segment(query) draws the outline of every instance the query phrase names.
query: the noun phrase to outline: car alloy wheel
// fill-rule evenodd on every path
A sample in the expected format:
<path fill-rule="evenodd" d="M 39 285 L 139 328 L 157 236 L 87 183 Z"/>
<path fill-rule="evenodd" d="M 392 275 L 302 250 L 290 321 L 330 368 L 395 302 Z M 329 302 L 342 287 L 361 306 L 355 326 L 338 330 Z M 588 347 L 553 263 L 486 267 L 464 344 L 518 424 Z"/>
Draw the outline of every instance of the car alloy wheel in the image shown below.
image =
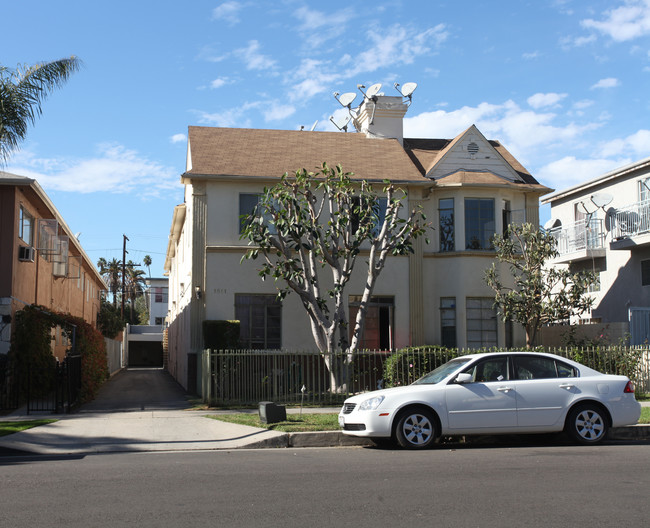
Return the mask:
<path fill-rule="evenodd" d="M 590 405 L 582 405 L 575 408 L 571 411 L 567 425 L 569 434 L 572 438 L 580 443 L 587 444 L 593 444 L 601 442 L 606 436 L 608 427 L 607 422 L 602 413 L 597 407 Z"/>
<path fill-rule="evenodd" d="M 398 419 L 396 431 L 396 437 L 398 442 L 401 447 L 412 449 L 424 449 L 431 446 L 434 442 L 437 436 L 436 425 L 435 420 L 431 412 L 425 409 L 412 409 L 402 413 Z"/>

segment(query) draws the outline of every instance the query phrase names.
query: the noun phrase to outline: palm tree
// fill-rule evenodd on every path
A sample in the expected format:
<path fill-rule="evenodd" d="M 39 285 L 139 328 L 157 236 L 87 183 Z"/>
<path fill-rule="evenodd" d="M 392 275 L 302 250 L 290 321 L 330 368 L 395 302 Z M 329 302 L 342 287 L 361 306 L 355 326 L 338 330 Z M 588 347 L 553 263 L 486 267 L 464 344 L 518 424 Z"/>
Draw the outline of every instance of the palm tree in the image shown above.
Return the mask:
<path fill-rule="evenodd" d="M 119 260 L 114 258 L 109 262 L 103 257 L 98 260 L 97 265 L 100 274 L 104 278 L 108 285 L 113 297 L 112 300 L 113 307 L 116 307 L 117 301 L 117 293 L 119 292 L 121 283 L 121 276 L 122 262 Z"/>
<path fill-rule="evenodd" d="M 4 165 L 12 152 L 18 148 L 18 144 L 25 139 L 29 124 L 34 124 L 36 117 L 42 113 L 41 103 L 52 89 L 60 87 L 69 77 L 73 73 L 79 70 L 82 62 L 76 57 L 72 57 L 49 62 L 45 62 L 30 66 L 20 66 L 16 69 L 11 69 L 0 65 L 0 165 Z"/>
<path fill-rule="evenodd" d="M 136 264 L 129 260 L 125 267 L 126 275 L 125 279 L 126 285 L 126 290 L 130 300 L 130 320 L 134 322 L 134 316 L 135 304 L 138 294 L 142 294 L 144 290 L 143 286 L 145 281 L 144 276 L 144 270 L 134 268 Z"/>
<path fill-rule="evenodd" d="M 145 267 L 146 266 L 148 270 L 149 278 L 151 278 L 151 276 L 150 267 L 152 263 L 152 259 L 150 255 L 145 255 L 143 259 L 143 263 Z"/>

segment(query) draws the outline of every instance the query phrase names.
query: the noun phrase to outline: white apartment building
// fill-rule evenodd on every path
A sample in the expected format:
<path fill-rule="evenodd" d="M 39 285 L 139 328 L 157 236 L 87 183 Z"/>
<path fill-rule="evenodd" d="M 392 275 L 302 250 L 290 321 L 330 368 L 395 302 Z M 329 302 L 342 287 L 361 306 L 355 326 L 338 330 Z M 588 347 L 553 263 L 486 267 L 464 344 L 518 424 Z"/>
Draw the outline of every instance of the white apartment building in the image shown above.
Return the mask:
<path fill-rule="evenodd" d="M 283 173 L 302 169 L 314 170 L 325 162 L 331 167 L 341 164 L 344 170 L 354 172 L 354 179 L 376 182 L 378 189 L 386 178 L 408 192 L 408 209 L 419 204 L 433 225 L 429 245 L 418 239 L 413 255 L 390 258 L 373 292 L 373 305 L 368 314 L 363 343 L 366 348 L 390 350 L 410 345 L 439 344 L 469 348 L 524 345 L 525 333 L 521 327 L 500 322 L 493 307 L 494 295 L 484 282 L 484 272 L 495 259 L 490 237 L 505 230 L 509 222 L 538 222 L 539 197 L 549 192 L 497 141 L 490 141 L 473 125 L 453 139 L 403 138 L 402 120 L 408 105 L 401 97 L 378 96 L 364 101 L 358 116 L 357 133 L 346 133 L 189 127 L 186 171 L 181 177 L 186 199 L 174 209 L 165 265 L 169 280 L 169 370 L 188 391 L 196 389 L 196 356 L 203 348 L 201 326 L 204 320 L 240 320 L 242 345 L 247 348 L 314 349 L 309 320 L 297 296 L 291 294 L 280 304 L 273 281 L 260 281 L 255 260 L 240 262 L 249 245 L 240 238 L 240 216 L 251 211 L 264 187 L 273 186 Z M 360 260 L 348 290 L 348 310 L 355 311 L 365 276 Z"/>
<path fill-rule="evenodd" d="M 558 191 L 544 198 L 542 203 L 551 205 L 551 219 L 546 225 L 556 237 L 560 254 L 553 264 L 569 266 L 575 270 L 587 269 L 597 273 L 600 280 L 591 288 L 595 303 L 591 313 L 584 316 L 583 322 L 596 324 L 610 334 L 611 338 L 623 337 L 629 332 L 631 345 L 647 343 L 650 339 L 650 158 L 646 158 L 570 188 Z"/>

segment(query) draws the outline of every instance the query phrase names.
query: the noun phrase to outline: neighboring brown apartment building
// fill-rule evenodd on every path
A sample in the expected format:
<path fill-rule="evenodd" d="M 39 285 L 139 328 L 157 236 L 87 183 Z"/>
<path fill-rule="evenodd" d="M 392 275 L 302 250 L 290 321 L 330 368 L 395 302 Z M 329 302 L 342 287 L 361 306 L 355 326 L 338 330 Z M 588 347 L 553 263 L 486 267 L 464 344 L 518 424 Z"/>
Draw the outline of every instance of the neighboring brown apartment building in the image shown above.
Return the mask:
<path fill-rule="evenodd" d="M 0 354 L 6 354 L 10 347 L 12 323 L 17 312 L 27 305 L 36 304 L 57 312 L 69 313 L 95 325 L 100 305 L 100 294 L 108 288 L 94 265 L 49 198 L 37 182 L 33 179 L 0 171 Z M 59 328 L 53 334 L 53 353 L 61 358 L 67 346 Z"/>

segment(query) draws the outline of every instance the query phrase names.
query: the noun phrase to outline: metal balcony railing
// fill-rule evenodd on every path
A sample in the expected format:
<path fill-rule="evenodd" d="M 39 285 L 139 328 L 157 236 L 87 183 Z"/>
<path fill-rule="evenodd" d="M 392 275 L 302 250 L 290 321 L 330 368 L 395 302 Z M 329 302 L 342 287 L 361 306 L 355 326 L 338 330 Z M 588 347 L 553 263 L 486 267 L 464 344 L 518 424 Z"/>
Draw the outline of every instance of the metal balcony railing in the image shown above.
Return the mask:
<path fill-rule="evenodd" d="M 605 233 L 603 227 L 603 219 L 592 219 L 588 221 L 582 220 L 550 230 L 550 234 L 557 240 L 557 249 L 561 256 L 567 254 L 587 250 L 600 249 L 605 247 Z"/>
<path fill-rule="evenodd" d="M 612 216 L 612 235 L 614 240 L 633 236 L 650 232 L 650 200 L 635 203 L 622 207 L 618 208 Z"/>

